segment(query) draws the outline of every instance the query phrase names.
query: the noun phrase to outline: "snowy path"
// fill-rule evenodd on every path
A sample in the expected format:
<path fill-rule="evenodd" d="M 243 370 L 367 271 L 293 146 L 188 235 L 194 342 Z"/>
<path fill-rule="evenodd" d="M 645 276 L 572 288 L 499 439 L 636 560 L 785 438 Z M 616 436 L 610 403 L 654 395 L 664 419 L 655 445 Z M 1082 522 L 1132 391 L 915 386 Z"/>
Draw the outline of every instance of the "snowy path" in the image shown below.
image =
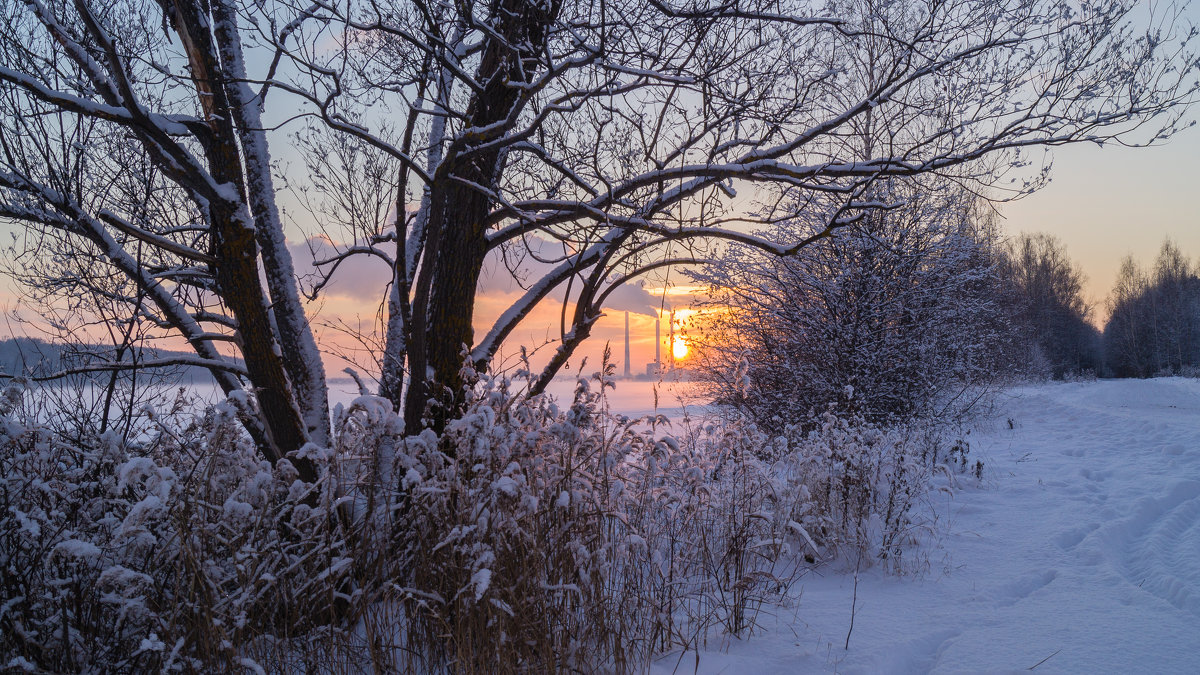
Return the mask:
<path fill-rule="evenodd" d="M 850 616 L 853 575 L 829 573 L 804 579 L 797 585 L 800 601 L 759 620 L 763 630 L 745 641 L 715 640 L 701 654 L 669 655 L 656 663 L 657 672 L 750 673 L 841 672 L 845 673 L 1024 672 L 1037 664 L 1036 672 L 1097 673 L 1200 673 L 1200 380 L 1161 379 L 1044 385 L 1013 390 L 1014 399 L 1002 400 L 997 420 L 971 434 L 971 460 L 982 458 L 986 467 L 982 485 L 967 476 L 952 500 L 942 493 L 943 534 L 926 546 L 927 574 L 917 579 L 886 576 L 874 570 L 861 575 L 855 621 L 848 652 L 844 647 Z"/>

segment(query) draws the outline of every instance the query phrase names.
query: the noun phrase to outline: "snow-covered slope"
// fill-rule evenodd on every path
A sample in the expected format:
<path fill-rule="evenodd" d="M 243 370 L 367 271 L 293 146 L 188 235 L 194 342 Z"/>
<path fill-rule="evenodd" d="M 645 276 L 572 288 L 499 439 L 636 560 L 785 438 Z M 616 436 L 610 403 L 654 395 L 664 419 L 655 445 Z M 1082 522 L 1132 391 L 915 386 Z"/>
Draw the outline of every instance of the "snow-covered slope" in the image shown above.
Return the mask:
<path fill-rule="evenodd" d="M 971 459 L 986 463 L 982 482 L 965 475 L 953 497 L 939 491 L 940 534 L 924 545 L 925 574 L 915 578 L 888 577 L 873 569 L 860 574 L 853 631 L 846 651 L 855 575 L 828 571 L 797 583 L 797 602 L 759 617 L 760 631 L 745 640 L 714 639 L 700 653 L 670 654 L 655 663 L 655 672 L 789 673 L 835 671 L 845 673 L 1014 672 L 1121 673 L 1200 673 L 1200 380 L 1175 378 L 1044 385 L 1020 388 L 1001 399 L 996 418 L 976 426 L 969 438 Z"/>

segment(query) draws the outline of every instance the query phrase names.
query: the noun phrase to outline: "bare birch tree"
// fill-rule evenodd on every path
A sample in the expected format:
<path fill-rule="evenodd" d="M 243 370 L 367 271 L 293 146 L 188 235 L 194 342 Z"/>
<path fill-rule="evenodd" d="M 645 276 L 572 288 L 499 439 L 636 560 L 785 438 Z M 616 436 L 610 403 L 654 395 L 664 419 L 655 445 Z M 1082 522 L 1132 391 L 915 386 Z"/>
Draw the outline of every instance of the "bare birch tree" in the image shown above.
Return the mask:
<path fill-rule="evenodd" d="M 2 0 L 5 24 L 0 30 L 0 216 L 39 231 L 62 233 L 111 266 L 146 296 L 130 310 L 186 339 L 227 392 L 250 390 L 257 402 L 245 419 L 268 458 L 275 459 L 328 435 L 324 375 L 295 281 L 272 175 L 272 150 L 296 124 L 345 138 L 376 152 L 395 174 L 390 220 L 355 237 L 321 265 L 330 271 L 352 255 L 386 259 L 393 273 L 384 304 L 381 394 L 404 408 L 407 430 L 440 429 L 462 401 L 464 354 L 481 370 L 535 306 L 553 296 L 565 302 L 559 346 L 535 388 L 540 390 L 590 332 L 609 293 L 631 278 L 668 265 L 699 262 L 720 242 L 736 242 L 784 256 L 888 203 L 872 197 L 871 185 L 882 178 L 939 173 L 969 185 L 1000 183 L 1018 193 L 1036 187 L 1041 175 L 1029 154 L 1035 147 L 1085 141 L 1142 142 L 1169 137 L 1196 91 L 1196 63 L 1177 12 L 1148 13 L 1129 1 L 982 0 L 775 2 L 766 1 L 364 0 L 241 3 L 234 0 Z M 481 338 L 472 333 L 477 284 L 488 255 L 529 253 L 531 236 L 554 242 L 562 252 L 541 262 L 552 265 Z M 748 234 L 817 195 L 837 203 L 827 217 L 779 240 Z M 129 173 L 142 177 L 155 205 L 137 214 L 108 194 L 110 180 Z M 867 119 L 880 140 L 865 155 L 843 142 Z M 106 148 L 115 144 L 141 159 L 127 163 Z"/>

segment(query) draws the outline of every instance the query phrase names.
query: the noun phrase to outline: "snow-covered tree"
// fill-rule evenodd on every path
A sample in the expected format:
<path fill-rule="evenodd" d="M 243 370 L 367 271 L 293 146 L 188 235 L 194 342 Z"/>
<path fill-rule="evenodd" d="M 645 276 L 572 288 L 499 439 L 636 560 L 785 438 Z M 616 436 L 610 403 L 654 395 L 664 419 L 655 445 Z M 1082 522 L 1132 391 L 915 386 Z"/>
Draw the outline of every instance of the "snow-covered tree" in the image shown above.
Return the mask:
<path fill-rule="evenodd" d="M 1195 93 L 1196 64 L 1176 12 L 1146 11 L 1130 0 L 951 0 L 946 2 L 723 0 L 497 0 L 447 3 L 418 0 L 241 3 L 234 0 L 0 0 L 0 215 L 30 232 L 70 240 L 80 255 L 61 257 L 64 295 L 88 281 L 70 272 L 84 258 L 98 258 L 140 291 L 127 297 L 129 313 L 186 339 L 226 392 L 253 391 L 243 417 L 267 457 L 275 459 L 328 435 L 324 374 L 295 281 L 272 170 L 287 148 L 280 135 L 301 127 L 374 151 L 392 174 L 389 217 L 347 234 L 336 256 L 318 262 L 329 271 L 352 255 L 376 256 L 392 267 L 391 285 L 382 295 L 381 394 L 405 409 L 408 432 L 442 427 L 463 403 L 463 354 L 481 370 L 532 308 L 553 295 L 566 301 L 561 342 L 536 388 L 543 386 L 591 330 L 609 293 L 630 278 L 668 265 L 704 259 L 712 242 L 739 242 L 771 254 L 793 254 L 813 239 L 895 204 L 877 199 L 872 186 L 887 177 L 946 174 L 965 184 L 1003 182 L 1017 191 L 1035 188 L 1041 175 L 1028 170 L 1032 148 L 1082 141 L 1147 141 L 1168 136 Z M 510 262 L 535 253 L 551 270 L 527 281 L 527 292 L 480 338 L 472 333 L 477 283 L 487 258 L 502 253 Z M 837 204 L 779 240 L 748 234 L 819 195 Z M 123 179 L 139 181 L 149 201 L 136 208 L 108 188 Z M 848 153 L 844 139 L 869 121 L 878 142 Z M 291 168 L 285 178 L 301 188 L 323 183 Z M 532 237 L 553 242 L 560 253 L 547 258 Z"/>
<path fill-rule="evenodd" d="M 770 257 L 736 249 L 697 277 L 711 284 L 715 306 L 731 308 L 701 315 L 698 328 L 691 332 L 714 379 L 718 399 L 738 406 L 764 428 L 779 429 L 805 421 L 831 404 L 879 422 L 950 416 L 966 411 L 987 385 L 1007 370 L 1013 335 L 1008 326 L 995 228 L 980 218 L 970 199 L 952 191 L 918 197 L 894 185 L 887 197 L 906 201 L 906 207 L 876 212 L 789 257 Z"/>

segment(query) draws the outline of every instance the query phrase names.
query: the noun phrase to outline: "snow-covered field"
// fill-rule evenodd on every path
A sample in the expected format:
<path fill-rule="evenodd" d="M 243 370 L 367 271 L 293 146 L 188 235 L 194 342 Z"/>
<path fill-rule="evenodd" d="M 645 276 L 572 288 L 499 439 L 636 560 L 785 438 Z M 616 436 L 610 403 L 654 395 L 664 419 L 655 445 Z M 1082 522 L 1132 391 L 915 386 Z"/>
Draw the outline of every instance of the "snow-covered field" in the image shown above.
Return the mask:
<path fill-rule="evenodd" d="M 795 602 L 759 615 L 760 630 L 743 641 L 714 637 L 701 652 L 674 653 L 658 659 L 652 672 L 749 673 L 840 672 L 844 673 L 1025 672 L 1110 673 L 1200 673 L 1200 380 L 1174 378 L 1043 385 L 1018 388 L 1000 399 L 996 418 L 977 424 L 970 436 L 970 459 L 986 463 L 982 483 L 969 475 L 960 476 L 953 497 L 938 491 L 939 532 L 924 543 L 922 575 L 900 578 L 872 569 L 860 574 L 853 628 L 846 651 L 855 574 L 829 571 L 802 579 L 794 588 Z"/>

